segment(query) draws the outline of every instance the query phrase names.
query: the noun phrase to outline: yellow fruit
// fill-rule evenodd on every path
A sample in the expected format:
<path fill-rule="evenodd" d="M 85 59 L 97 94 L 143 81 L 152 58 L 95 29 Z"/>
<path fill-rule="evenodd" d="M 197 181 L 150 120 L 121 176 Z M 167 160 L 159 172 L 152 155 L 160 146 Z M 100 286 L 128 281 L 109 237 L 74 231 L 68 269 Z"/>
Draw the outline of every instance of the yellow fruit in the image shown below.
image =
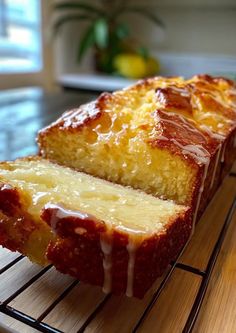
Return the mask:
<path fill-rule="evenodd" d="M 156 74 L 160 69 L 160 64 L 155 58 L 149 57 L 146 61 L 141 55 L 129 53 L 122 53 L 115 57 L 114 62 L 114 66 L 117 72 L 125 77 L 137 79 Z"/>
<path fill-rule="evenodd" d="M 160 64 L 159 61 L 154 58 L 150 57 L 149 59 L 148 57 L 146 64 L 147 68 L 146 75 L 149 76 L 153 75 L 159 72 L 160 68 Z"/>
<path fill-rule="evenodd" d="M 114 66 L 118 73 L 126 77 L 135 79 L 137 78 L 141 78 L 145 76 L 147 71 L 146 61 L 140 55 L 127 53 L 123 53 L 115 57 L 114 62 Z"/>

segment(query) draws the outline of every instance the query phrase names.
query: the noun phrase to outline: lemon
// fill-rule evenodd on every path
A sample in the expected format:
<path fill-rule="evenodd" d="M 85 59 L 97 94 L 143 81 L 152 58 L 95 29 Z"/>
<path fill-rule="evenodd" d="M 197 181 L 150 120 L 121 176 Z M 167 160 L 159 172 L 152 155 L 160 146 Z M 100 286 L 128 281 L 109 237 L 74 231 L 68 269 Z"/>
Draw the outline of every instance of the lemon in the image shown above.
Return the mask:
<path fill-rule="evenodd" d="M 145 77 L 147 68 L 145 59 L 139 55 L 135 54 L 123 53 L 115 57 L 114 62 L 114 67 L 118 73 L 124 76 L 124 77 L 133 78 L 135 78 L 133 79 Z"/>
<path fill-rule="evenodd" d="M 160 66 L 159 62 L 155 59 L 151 57 L 147 58 L 149 59 L 144 59 L 141 55 L 129 53 L 122 53 L 115 57 L 114 62 L 114 67 L 116 71 L 124 77 L 137 79 L 156 74 L 159 70 Z"/>

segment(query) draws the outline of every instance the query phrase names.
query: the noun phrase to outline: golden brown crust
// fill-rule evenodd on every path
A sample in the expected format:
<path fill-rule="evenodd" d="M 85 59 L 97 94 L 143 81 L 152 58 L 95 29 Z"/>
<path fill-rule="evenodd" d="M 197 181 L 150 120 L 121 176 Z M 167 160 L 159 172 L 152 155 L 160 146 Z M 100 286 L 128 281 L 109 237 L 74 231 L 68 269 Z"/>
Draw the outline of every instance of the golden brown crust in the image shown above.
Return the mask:
<path fill-rule="evenodd" d="M 101 117 L 104 112 L 105 106 L 105 101 L 112 95 L 108 93 L 104 93 L 99 96 L 97 100 L 80 106 L 78 109 L 74 109 L 66 112 L 56 121 L 51 125 L 47 127 L 47 130 L 50 130 L 51 127 L 55 127 L 61 130 L 67 130 L 65 129 L 75 130 L 79 130 L 85 126 L 89 126 L 96 120 Z"/>
<path fill-rule="evenodd" d="M 236 87 L 233 81 L 219 77 L 214 78 L 208 75 L 200 75 L 186 81 L 181 78 L 156 78 L 143 80 L 131 87 L 114 93 L 103 93 L 96 101 L 83 105 L 79 108 L 67 112 L 53 124 L 40 131 L 38 141 L 42 151 L 44 144 L 44 137 L 51 131 L 82 131 L 84 127 L 94 129 L 97 125 L 102 126 L 105 119 L 107 122 L 116 109 L 121 109 L 129 104 L 132 107 L 130 100 L 137 98 L 139 94 L 144 94 L 151 90 L 155 91 L 153 103 L 156 104 L 156 111 L 150 115 L 152 123 L 147 124 L 145 120 L 139 126 L 140 130 L 147 131 L 147 140 L 152 146 L 165 147 L 171 147 L 186 159 L 192 158 L 183 149 L 179 149 L 183 142 L 182 135 L 186 133 L 185 138 L 200 146 L 210 152 L 214 152 L 216 147 L 220 143 L 219 136 L 226 137 L 236 126 Z"/>
<path fill-rule="evenodd" d="M 149 142 L 152 147 L 166 148 L 171 151 L 175 154 L 177 154 L 193 162 L 198 162 L 201 166 L 201 159 L 198 159 L 198 155 L 193 151 L 188 151 L 187 147 L 191 146 L 195 146 L 200 148 L 203 156 L 212 156 L 219 144 L 219 140 L 212 137 L 206 132 L 203 130 L 198 130 L 193 120 L 186 119 L 178 114 L 172 112 L 168 112 L 161 110 L 157 110 L 154 114 L 156 121 L 156 132 L 152 138 Z"/>
<path fill-rule="evenodd" d="M 37 227 L 25 210 L 22 204 L 22 193 L 17 189 L 8 184 L 3 184 L 3 182 L 0 186 L 0 244 L 5 247 L 13 251 L 18 251 L 24 254 L 25 245 L 33 231 L 37 230 Z"/>
<path fill-rule="evenodd" d="M 82 219 L 68 215 L 68 216 L 58 219 L 56 230 L 57 238 L 50 242 L 47 251 L 47 257 L 55 266 L 60 271 L 71 275 L 86 283 L 103 286 L 105 277 L 103 264 L 104 254 L 101 247 L 101 235 L 106 236 L 106 242 L 111 248 L 110 254 L 112 263 L 111 272 L 111 293 L 119 294 L 127 292 L 127 276 L 129 257 L 128 248 L 131 236 L 126 232 L 113 229 L 108 231 L 104 225 L 93 219 L 86 225 Z M 170 261 L 175 259 L 189 237 L 191 232 L 191 213 L 189 209 L 186 212 L 172 217 L 168 224 L 162 232 L 139 238 L 139 235 L 132 235 L 132 242 L 135 242 L 135 262 L 133 274 L 132 296 L 142 298 L 157 277 L 161 275 Z M 41 216 L 49 225 L 53 224 L 51 216 L 61 207 L 45 208 Z M 82 233 L 76 230 L 86 229 L 86 231 Z"/>

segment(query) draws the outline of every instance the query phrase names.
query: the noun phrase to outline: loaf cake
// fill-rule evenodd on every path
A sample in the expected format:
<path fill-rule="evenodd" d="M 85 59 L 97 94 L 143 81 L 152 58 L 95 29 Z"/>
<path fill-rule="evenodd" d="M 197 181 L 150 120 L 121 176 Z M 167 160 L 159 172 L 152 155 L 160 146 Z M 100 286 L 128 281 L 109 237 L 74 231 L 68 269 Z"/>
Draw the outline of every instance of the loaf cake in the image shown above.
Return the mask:
<path fill-rule="evenodd" d="M 14 251 L 18 251 L 26 255 L 33 261 L 43 265 L 51 263 L 60 271 L 88 283 L 102 286 L 105 292 L 125 293 L 129 296 L 142 297 L 156 279 L 180 252 L 193 232 L 195 224 L 232 164 L 236 156 L 236 87 L 234 81 L 202 75 L 186 80 L 180 77 L 172 78 L 157 77 L 143 80 L 126 89 L 112 93 L 103 93 L 97 100 L 67 112 L 57 121 L 40 131 L 38 139 L 40 157 L 33 157 L 0 164 L 0 244 Z"/>
<path fill-rule="evenodd" d="M 107 180 L 142 190 L 160 198 L 172 200 L 179 204 L 191 206 L 194 213 L 193 219 L 195 223 L 212 197 L 224 176 L 229 170 L 236 155 L 236 86 L 234 82 L 220 77 L 215 78 L 207 75 L 200 75 L 185 81 L 182 77 L 166 78 L 158 77 L 143 80 L 128 88 L 112 93 L 103 93 L 97 100 L 65 113 L 62 117 L 52 124 L 40 131 L 38 138 L 40 153 L 43 157 L 59 163 Z"/>
<path fill-rule="evenodd" d="M 125 293 L 129 296 L 142 297 L 150 286 L 176 256 L 189 238 L 192 226 L 191 211 L 189 207 L 177 204 L 172 201 L 159 199 L 140 191 L 111 183 L 71 169 L 57 165 L 39 157 L 32 157 L 9 162 L 0 163 L 0 244 L 14 251 L 18 251 L 29 257 L 32 261 L 42 264 L 52 263 L 59 271 L 66 273 L 86 283 L 103 286 L 104 292 Z"/>

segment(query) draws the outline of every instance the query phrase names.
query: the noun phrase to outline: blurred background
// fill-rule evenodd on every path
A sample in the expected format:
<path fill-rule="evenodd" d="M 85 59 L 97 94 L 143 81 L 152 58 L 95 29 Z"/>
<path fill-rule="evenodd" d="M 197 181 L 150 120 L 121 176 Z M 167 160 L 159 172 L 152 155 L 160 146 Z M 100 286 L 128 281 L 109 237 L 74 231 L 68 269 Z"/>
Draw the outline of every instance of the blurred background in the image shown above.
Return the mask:
<path fill-rule="evenodd" d="M 48 91 L 62 87 L 95 90 L 113 90 L 126 85 L 138 78 L 155 75 L 182 75 L 187 77 L 199 73 L 221 74 L 234 78 L 236 77 L 236 0 L 125 0 L 58 1 L 48 0 L 0 0 L 0 90 L 5 89 L 30 86 L 37 86 L 42 87 Z"/>

